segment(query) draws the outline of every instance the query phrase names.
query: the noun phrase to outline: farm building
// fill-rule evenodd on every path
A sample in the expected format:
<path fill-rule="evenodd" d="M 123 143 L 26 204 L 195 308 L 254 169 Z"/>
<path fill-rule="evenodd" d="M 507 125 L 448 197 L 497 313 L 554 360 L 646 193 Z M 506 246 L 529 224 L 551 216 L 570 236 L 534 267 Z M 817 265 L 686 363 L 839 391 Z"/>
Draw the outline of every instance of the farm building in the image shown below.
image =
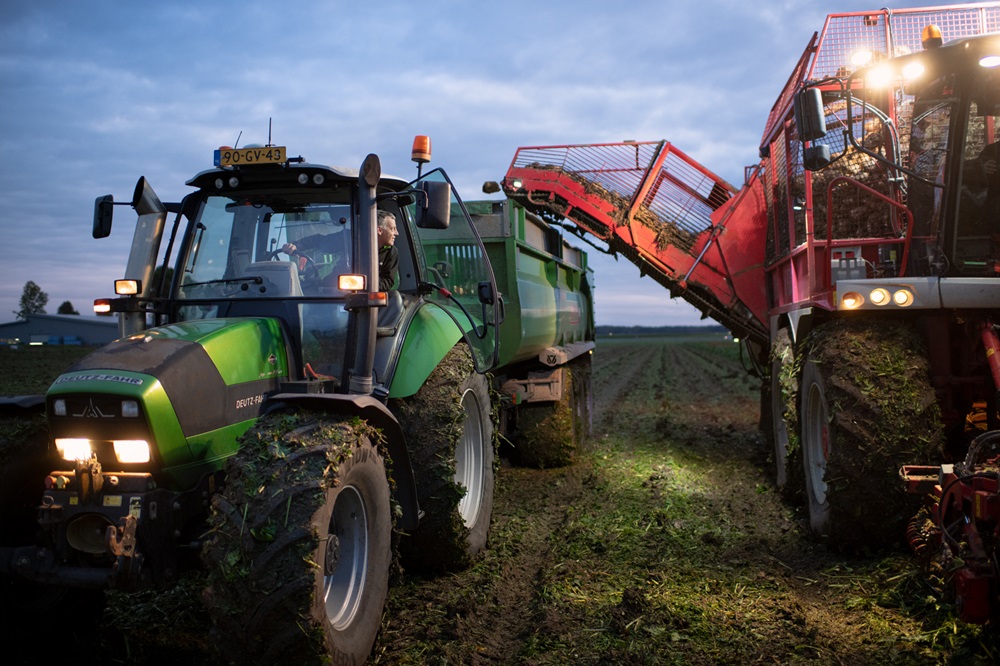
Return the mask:
<path fill-rule="evenodd" d="M 117 319 L 92 317 L 77 315 L 60 315 L 34 314 L 23 320 L 0 324 L 0 344 L 6 345 L 19 344 L 60 344 L 97 346 L 109 343 L 118 337 Z"/>

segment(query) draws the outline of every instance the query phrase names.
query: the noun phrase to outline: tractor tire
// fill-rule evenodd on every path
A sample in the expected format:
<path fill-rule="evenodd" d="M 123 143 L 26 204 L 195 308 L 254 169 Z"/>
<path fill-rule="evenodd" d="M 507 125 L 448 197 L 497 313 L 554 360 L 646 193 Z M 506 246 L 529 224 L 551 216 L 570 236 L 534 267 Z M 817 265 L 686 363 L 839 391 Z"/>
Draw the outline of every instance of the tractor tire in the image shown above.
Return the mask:
<path fill-rule="evenodd" d="M 586 361 L 564 367 L 564 381 L 569 385 L 564 387 L 562 396 L 558 401 L 527 403 L 519 408 L 511 458 L 514 463 L 520 466 L 538 469 L 548 469 L 568 466 L 574 462 L 576 454 L 589 435 L 592 425 L 592 394 L 589 355 Z"/>
<path fill-rule="evenodd" d="M 811 529 L 836 549 L 854 551 L 903 543 L 907 522 L 920 506 L 919 497 L 907 494 L 898 478 L 899 467 L 915 460 L 927 460 L 939 455 L 944 435 L 919 336 L 905 324 L 839 320 L 818 328 L 810 338 L 801 376 L 799 412 L 807 502 Z"/>
<path fill-rule="evenodd" d="M 450 351 L 414 396 L 392 401 L 390 406 L 408 437 L 407 446 L 417 488 L 418 503 L 423 514 L 417 529 L 400 541 L 400 553 L 405 565 L 420 571 L 446 571 L 466 568 L 486 546 L 493 512 L 496 459 L 488 379 L 474 370 L 472 359 L 467 347 L 460 345 Z"/>
<path fill-rule="evenodd" d="M 226 487 L 212 499 L 211 537 L 203 547 L 202 558 L 209 570 L 209 584 L 203 596 L 213 621 L 213 640 L 224 662 L 259 664 L 363 663 L 369 657 L 379 628 L 387 594 L 392 552 L 392 530 L 390 488 L 383 457 L 371 440 L 377 435 L 363 424 L 334 416 L 286 415 L 265 416 L 243 436 L 240 451 L 228 461 Z"/>
<path fill-rule="evenodd" d="M 803 492 L 805 481 L 802 475 L 802 452 L 798 436 L 796 407 L 797 403 L 798 375 L 795 363 L 794 347 L 788 329 L 780 329 L 772 344 L 770 354 L 770 370 L 769 409 L 771 420 L 770 426 L 773 450 L 776 487 L 787 500 L 793 500 Z"/>

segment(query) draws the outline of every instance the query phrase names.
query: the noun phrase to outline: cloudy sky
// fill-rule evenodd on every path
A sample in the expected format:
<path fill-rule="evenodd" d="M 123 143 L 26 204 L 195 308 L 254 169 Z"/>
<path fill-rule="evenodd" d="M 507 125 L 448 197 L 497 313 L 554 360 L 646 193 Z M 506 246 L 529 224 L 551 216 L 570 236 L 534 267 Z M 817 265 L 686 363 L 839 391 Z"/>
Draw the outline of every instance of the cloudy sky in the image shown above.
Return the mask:
<path fill-rule="evenodd" d="M 415 133 L 433 137 L 433 166 L 445 167 L 465 199 L 482 198 L 481 183 L 502 178 L 518 146 L 666 139 L 736 186 L 743 181 L 743 167 L 756 163 L 758 142 L 769 110 L 813 32 L 821 29 L 827 13 L 944 4 L 940 2 L 785 0 L 662 0 L 603 2 L 579 0 L 389 2 L 221 0 L 210 2 L 130 2 L 58 0 L 4 0 L 0 5 L 0 228 L 6 243 L 0 261 L 0 322 L 13 320 L 25 282 L 32 279 L 49 295 L 49 314 L 67 300 L 86 315 L 94 298 L 112 295 L 112 282 L 123 272 L 131 236 L 132 211 L 119 208 L 116 234 L 99 241 L 90 237 L 94 197 L 108 192 L 127 202 L 139 175 L 148 178 L 162 200 L 177 200 L 189 191 L 183 182 L 210 165 L 214 147 L 267 141 L 268 119 L 273 119 L 273 141 L 314 162 L 357 167 L 368 152 L 380 154 L 385 172 L 416 176 L 409 149 Z M 628 263 L 590 252 L 596 274 L 598 323 L 657 326 L 710 323 Z"/>

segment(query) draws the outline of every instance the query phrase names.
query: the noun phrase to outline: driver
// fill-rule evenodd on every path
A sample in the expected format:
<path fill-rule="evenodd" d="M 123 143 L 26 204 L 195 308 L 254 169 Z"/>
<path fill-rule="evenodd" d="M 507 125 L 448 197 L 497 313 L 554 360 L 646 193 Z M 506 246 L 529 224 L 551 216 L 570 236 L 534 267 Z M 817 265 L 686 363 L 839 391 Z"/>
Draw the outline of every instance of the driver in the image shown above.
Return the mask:
<path fill-rule="evenodd" d="M 383 210 L 377 210 L 378 273 L 379 271 L 378 285 L 379 291 L 386 291 L 392 288 L 395 284 L 398 271 L 398 252 L 394 245 L 395 240 L 398 235 L 395 216 L 390 212 Z M 297 243 L 285 243 L 280 251 L 291 256 L 300 249 L 307 250 L 318 249 L 323 250 L 325 246 L 329 245 L 332 234 L 315 234 L 301 238 Z"/>

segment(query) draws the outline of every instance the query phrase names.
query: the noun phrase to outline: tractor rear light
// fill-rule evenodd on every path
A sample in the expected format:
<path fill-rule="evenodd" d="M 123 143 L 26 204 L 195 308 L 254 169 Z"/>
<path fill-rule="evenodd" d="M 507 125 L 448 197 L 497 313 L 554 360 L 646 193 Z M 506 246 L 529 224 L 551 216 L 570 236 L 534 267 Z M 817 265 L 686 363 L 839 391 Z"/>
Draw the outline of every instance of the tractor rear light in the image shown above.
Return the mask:
<path fill-rule="evenodd" d="M 138 295 L 141 291 L 141 281 L 133 279 L 120 279 L 115 281 L 115 293 L 119 295 L 129 296 L 134 295 Z"/>
<path fill-rule="evenodd" d="M 145 463 L 150 461 L 150 452 L 148 443 L 144 440 L 114 440 L 113 443 L 115 454 L 119 462 L 124 463 Z"/>
<path fill-rule="evenodd" d="M 852 291 L 844 294 L 841 299 L 841 305 L 843 309 L 850 310 L 859 308 L 864 302 L 864 298 L 857 292 Z"/>
<path fill-rule="evenodd" d="M 53 403 L 53 414 L 56 416 L 66 416 L 67 412 L 66 401 L 63 399 L 56 399 Z"/>
<path fill-rule="evenodd" d="M 110 299 L 96 299 L 93 306 L 95 314 L 102 315 L 111 313 L 111 303 Z"/>
<path fill-rule="evenodd" d="M 55 445 L 59 454 L 66 461 L 89 460 L 92 455 L 92 449 L 90 440 L 85 439 L 65 438 L 55 438 Z"/>
<path fill-rule="evenodd" d="M 344 274 L 338 276 L 338 289 L 345 291 L 362 291 L 366 289 L 366 283 L 365 276 L 361 275 Z"/>
<path fill-rule="evenodd" d="M 137 418 L 139 415 L 139 409 L 137 401 L 133 400 L 123 400 L 121 404 L 121 412 L 123 417 L 132 418 Z"/>

